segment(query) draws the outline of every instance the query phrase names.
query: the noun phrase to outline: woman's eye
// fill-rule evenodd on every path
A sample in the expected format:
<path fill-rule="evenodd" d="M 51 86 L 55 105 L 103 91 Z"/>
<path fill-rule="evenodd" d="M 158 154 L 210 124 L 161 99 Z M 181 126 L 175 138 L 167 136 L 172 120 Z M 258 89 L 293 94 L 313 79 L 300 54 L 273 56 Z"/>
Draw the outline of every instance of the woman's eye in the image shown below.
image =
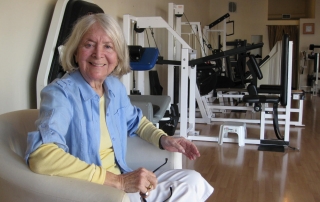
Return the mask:
<path fill-rule="evenodd" d="M 105 45 L 105 50 L 109 52 L 114 52 L 114 47 L 111 45 Z"/>
<path fill-rule="evenodd" d="M 88 48 L 92 47 L 94 45 L 87 43 L 89 44 L 85 44 L 85 47 Z"/>

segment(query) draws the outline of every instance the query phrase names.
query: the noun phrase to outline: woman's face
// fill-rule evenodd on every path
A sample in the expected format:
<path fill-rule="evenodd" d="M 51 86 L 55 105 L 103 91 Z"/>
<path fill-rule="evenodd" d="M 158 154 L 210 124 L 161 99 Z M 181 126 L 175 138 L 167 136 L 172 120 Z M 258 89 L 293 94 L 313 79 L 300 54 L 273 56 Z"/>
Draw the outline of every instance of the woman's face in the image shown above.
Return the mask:
<path fill-rule="evenodd" d="M 77 63 L 78 63 L 81 74 L 90 85 L 98 84 L 102 84 L 106 78 L 115 68 L 118 64 L 118 59 L 117 54 L 115 50 L 113 42 L 101 27 L 98 23 L 94 23 L 84 35 L 81 40 L 75 54 L 75 58 Z"/>

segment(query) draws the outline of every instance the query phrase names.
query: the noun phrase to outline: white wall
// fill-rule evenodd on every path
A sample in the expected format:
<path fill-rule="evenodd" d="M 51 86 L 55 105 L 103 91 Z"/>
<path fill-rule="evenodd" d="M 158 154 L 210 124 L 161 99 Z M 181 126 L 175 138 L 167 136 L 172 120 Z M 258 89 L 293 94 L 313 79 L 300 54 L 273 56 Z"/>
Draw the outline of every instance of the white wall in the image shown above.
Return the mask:
<path fill-rule="evenodd" d="M 44 1 L 38 0 L 30 0 L 26 1 L 22 0 L 15 0 L 11 1 L 1 0 L 0 3 L 0 59 L 1 63 L 0 68 L 0 89 L 1 94 L 0 105 L 0 113 L 33 107 L 35 107 L 35 83 L 37 71 L 43 47 L 46 34 L 55 3 L 55 0 L 48 0 Z"/>

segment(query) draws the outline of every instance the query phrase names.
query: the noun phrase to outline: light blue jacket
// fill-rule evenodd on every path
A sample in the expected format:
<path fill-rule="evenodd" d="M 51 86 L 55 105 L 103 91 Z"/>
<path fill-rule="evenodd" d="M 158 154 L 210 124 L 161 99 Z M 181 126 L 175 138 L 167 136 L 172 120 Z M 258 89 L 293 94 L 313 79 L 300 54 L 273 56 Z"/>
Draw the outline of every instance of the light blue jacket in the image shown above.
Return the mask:
<path fill-rule="evenodd" d="M 43 89 L 41 93 L 41 98 L 40 117 L 35 123 L 38 130 L 28 133 L 28 145 L 25 158 L 27 163 L 29 155 L 41 145 L 45 143 L 54 143 L 67 152 L 90 164 L 101 165 L 100 154 L 99 156 L 100 138 L 99 99 L 98 95 L 83 78 L 79 71 L 66 74 L 63 78 L 54 81 Z M 124 86 L 119 79 L 113 76 L 108 76 L 104 82 L 105 95 L 106 101 L 106 121 L 115 153 L 116 161 L 123 173 L 133 171 L 127 165 L 125 159 L 127 144 L 127 137 L 135 134 L 142 116 L 142 112 L 139 108 L 132 106 L 128 97 Z"/>

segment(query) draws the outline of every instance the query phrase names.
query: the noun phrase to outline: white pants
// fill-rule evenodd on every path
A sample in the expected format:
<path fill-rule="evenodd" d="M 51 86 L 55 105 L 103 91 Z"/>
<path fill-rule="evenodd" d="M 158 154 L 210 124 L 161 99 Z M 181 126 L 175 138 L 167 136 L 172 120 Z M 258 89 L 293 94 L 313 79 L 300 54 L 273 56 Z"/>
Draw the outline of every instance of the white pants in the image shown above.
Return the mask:
<path fill-rule="evenodd" d="M 166 198 L 168 202 L 184 202 L 188 201 L 193 202 L 203 202 L 211 195 L 213 191 L 213 187 L 197 172 L 193 170 L 183 170 L 178 169 L 174 170 L 167 171 L 158 175 L 157 174 L 158 184 L 156 189 L 152 190 L 149 197 L 146 198 L 147 202 L 162 202 L 166 200 Z M 128 193 L 131 202 L 140 202 L 140 193 Z M 171 196 L 170 187 L 172 187 L 172 194 Z"/>

